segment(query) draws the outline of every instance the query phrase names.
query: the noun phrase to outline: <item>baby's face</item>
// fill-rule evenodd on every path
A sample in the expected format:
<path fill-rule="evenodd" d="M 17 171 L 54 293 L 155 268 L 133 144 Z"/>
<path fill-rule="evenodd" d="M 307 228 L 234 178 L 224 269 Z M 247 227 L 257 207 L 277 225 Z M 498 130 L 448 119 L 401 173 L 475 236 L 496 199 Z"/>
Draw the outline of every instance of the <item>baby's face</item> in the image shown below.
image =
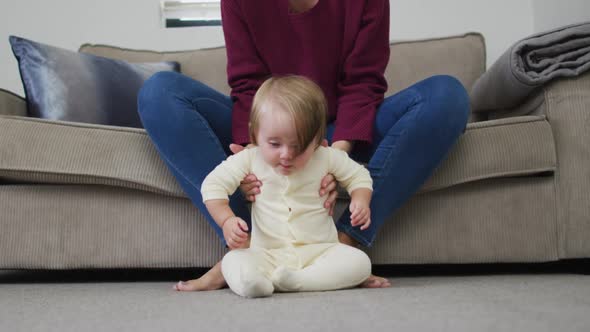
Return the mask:
<path fill-rule="evenodd" d="M 311 157 L 315 148 L 315 144 L 313 143 L 306 147 L 298 156 L 296 151 L 299 151 L 295 126 L 293 122 L 287 113 L 277 109 L 271 110 L 267 109 L 265 110 L 263 105 L 258 132 L 256 137 L 259 148 L 263 156 L 264 161 L 272 167 L 280 174 L 285 175 L 289 175 L 299 170 L 303 169 Z"/>

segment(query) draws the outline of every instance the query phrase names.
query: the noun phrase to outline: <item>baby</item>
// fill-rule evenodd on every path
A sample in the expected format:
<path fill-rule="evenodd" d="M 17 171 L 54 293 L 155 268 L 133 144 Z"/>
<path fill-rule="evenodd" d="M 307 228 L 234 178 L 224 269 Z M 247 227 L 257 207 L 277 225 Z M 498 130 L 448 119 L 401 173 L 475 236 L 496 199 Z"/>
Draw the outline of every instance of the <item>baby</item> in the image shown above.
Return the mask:
<path fill-rule="evenodd" d="M 266 80 L 255 95 L 250 116 L 250 138 L 255 147 L 247 149 L 229 157 L 212 171 L 203 182 L 201 192 L 207 209 L 222 229 L 227 244 L 232 250 L 224 256 L 221 267 L 223 275 L 230 288 L 237 294 L 246 297 L 268 297 L 275 291 L 287 292 L 302 291 L 324 291 L 348 288 L 360 285 L 371 273 L 371 263 L 369 257 L 359 249 L 339 243 L 335 224 L 318 193 L 321 181 L 326 174 L 331 173 L 350 195 L 351 224 L 365 230 L 370 224 L 370 202 L 372 191 L 372 181 L 368 171 L 350 158 L 345 152 L 321 145 L 325 133 L 327 113 L 326 100 L 320 88 L 310 80 L 299 76 L 285 76 Z M 264 185 L 252 206 L 252 226 L 250 248 L 237 250 L 248 240 L 248 226 L 245 221 L 234 215 L 228 204 L 228 198 L 239 186 L 242 179 L 252 172 Z"/>

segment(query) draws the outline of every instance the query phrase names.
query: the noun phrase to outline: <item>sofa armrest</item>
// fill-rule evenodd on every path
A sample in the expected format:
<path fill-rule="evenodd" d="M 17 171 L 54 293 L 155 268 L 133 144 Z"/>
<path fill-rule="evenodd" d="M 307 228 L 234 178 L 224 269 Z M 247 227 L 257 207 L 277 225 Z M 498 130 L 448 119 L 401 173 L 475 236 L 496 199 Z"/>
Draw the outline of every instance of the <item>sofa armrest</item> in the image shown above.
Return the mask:
<path fill-rule="evenodd" d="M 182 190 L 157 153 L 145 131 L 141 129 L 68 122 L 0 115 L 0 183 L 35 183 L 103 185 L 133 189 L 157 193 L 168 196 L 185 197 Z"/>
<path fill-rule="evenodd" d="M 555 138 L 558 168 L 555 176 L 556 186 L 558 230 L 560 245 L 560 258 L 586 258 L 590 256 L 590 196 L 590 72 L 575 78 L 557 80 L 545 87 L 543 91 L 544 101 L 544 108 Z"/>
<path fill-rule="evenodd" d="M 551 91 L 560 90 L 561 86 L 572 85 L 579 85 L 586 81 L 590 80 L 590 71 L 576 77 L 558 79 L 539 88 L 525 99 L 521 104 L 513 108 L 493 111 L 488 111 L 474 110 L 474 113 L 481 115 L 482 114 L 486 114 L 488 120 L 499 119 L 518 116 L 533 115 L 547 115 L 547 107 L 548 103 L 547 98 L 551 93 Z"/>
<path fill-rule="evenodd" d="M 27 116 L 27 108 L 25 99 L 9 91 L 0 88 L 0 115 L 8 115 L 23 116 Z"/>
<path fill-rule="evenodd" d="M 575 77 L 557 79 L 543 86 L 530 96 L 524 103 L 513 109 L 489 113 L 490 118 L 496 119 L 513 117 L 523 115 L 545 115 L 550 126 L 554 137 L 556 156 L 555 186 L 556 190 L 557 229 L 559 244 L 559 258 L 585 258 L 590 256 L 590 227 L 590 206 L 589 202 L 590 174 L 590 71 L 586 73 Z"/>

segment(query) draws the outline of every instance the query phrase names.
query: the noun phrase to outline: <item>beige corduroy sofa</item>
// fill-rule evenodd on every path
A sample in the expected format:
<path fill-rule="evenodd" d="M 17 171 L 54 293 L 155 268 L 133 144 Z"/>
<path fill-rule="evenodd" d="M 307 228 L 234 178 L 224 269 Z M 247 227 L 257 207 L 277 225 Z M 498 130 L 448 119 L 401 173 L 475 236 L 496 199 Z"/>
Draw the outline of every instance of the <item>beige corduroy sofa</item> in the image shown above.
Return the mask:
<path fill-rule="evenodd" d="M 197 209 L 193 207 L 158 156 L 144 130 L 27 118 L 26 102 L 22 97 L 0 90 L 0 269 L 148 268 L 209 267 L 220 259 L 225 250 Z M 372 248 L 367 249 L 375 264 L 470 263 L 497 262 L 539 262 L 590 256 L 590 124 L 590 74 L 575 78 L 556 81 L 542 88 L 520 107 L 492 114 L 474 111 L 467 129 L 447 158 L 418 193 L 385 224 Z M 430 75 L 449 74 L 456 76 L 468 90 L 485 69 L 485 45 L 481 34 L 470 34 L 438 39 L 392 43 L 391 60 L 386 73 L 390 86 L 388 95 Z M 79 51 L 131 61 L 177 60 L 184 73 L 227 93 L 225 78 L 225 52 L 224 48 L 163 53 L 86 44 Z M 337 205 L 340 210 L 347 205 L 344 196 Z"/>

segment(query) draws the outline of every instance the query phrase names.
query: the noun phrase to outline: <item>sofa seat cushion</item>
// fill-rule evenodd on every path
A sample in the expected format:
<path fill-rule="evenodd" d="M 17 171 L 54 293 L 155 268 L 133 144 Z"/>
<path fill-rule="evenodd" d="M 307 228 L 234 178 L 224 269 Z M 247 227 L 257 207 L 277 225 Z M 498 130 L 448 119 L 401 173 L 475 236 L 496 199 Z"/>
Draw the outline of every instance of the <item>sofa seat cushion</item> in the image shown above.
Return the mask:
<path fill-rule="evenodd" d="M 95 184 L 128 188 L 158 193 L 171 196 L 184 197 L 184 193 L 159 157 L 144 129 L 100 125 L 10 116 L 0 116 L 0 155 L 0 182 L 19 183 L 88 184 Z"/>
<path fill-rule="evenodd" d="M 506 119 L 469 123 L 464 133 L 432 176 L 419 191 L 425 192 L 448 187 L 464 183 L 493 178 L 550 174 L 556 170 L 556 152 L 554 139 L 550 125 L 544 116 L 521 116 Z"/>
<path fill-rule="evenodd" d="M 0 116 L 0 173 L 0 183 L 94 184 L 127 188 L 185 198 L 184 193 L 158 155 L 145 131 L 141 129 L 57 121 L 10 116 Z M 459 184 L 492 178 L 530 175 L 553 172 L 556 166 L 556 154 L 551 128 L 543 116 L 524 116 L 469 124 L 465 133 L 460 139 L 447 158 L 423 187 L 422 192 L 446 188 Z"/>

